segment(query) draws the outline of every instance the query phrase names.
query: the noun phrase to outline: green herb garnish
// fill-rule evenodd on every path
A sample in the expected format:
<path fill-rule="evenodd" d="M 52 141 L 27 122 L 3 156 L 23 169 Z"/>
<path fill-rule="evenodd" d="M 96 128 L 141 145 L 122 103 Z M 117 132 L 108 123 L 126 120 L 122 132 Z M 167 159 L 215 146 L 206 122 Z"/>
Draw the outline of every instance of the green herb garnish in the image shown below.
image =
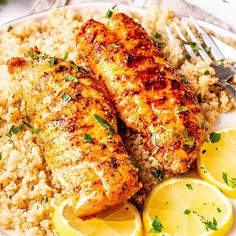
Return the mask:
<path fill-rule="evenodd" d="M 164 177 L 164 171 L 160 169 L 153 167 L 152 170 L 152 172 L 151 172 L 153 176 L 155 176 L 159 183 L 161 183 L 163 181 Z"/>
<path fill-rule="evenodd" d="M 188 209 L 185 209 L 184 214 L 188 215 L 189 214 L 192 212 Z"/>
<path fill-rule="evenodd" d="M 199 49 L 199 48 L 196 42 L 190 41 L 181 40 L 183 44 L 190 45 L 194 52 L 198 51 Z"/>
<path fill-rule="evenodd" d="M 52 57 L 48 62 L 51 67 L 53 65 L 56 64 L 57 60 L 55 57 Z"/>
<path fill-rule="evenodd" d="M 156 155 L 159 150 L 159 148 L 156 148 L 156 149 L 152 151 L 152 157 L 153 155 L 154 157 L 155 153 Z"/>
<path fill-rule="evenodd" d="M 39 58 L 40 57 L 36 54 L 30 51 L 28 51 L 28 56 L 29 54 L 30 58 L 34 60 Z"/>
<path fill-rule="evenodd" d="M 214 143 L 218 142 L 218 140 L 219 142 L 221 138 L 221 134 L 213 132 L 209 135 L 211 136 L 209 137 L 211 142 Z"/>
<path fill-rule="evenodd" d="M 209 73 L 209 70 L 205 70 L 203 74 L 206 75 L 210 74 Z"/>
<path fill-rule="evenodd" d="M 22 124 L 18 126 L 16 126 L 12 125 L 8 133 L 7 134 L 8 137 L 11 138 L 13 134 L 17 134 L 18 132 L 22 130 L 24 125 Z"/>
<path fill-rule="evenodd" d="M 224 63 L 224 59 L 220 60 L 217 61 L 218 65 L 223 65 Z"/>
<path fill-rule="evenodd" d="M 87 73 L 91 72 L 91 69 L 88 67 L 84 68 L 84 69 Z"/>
<path fill-rule="evenodd" d="M 186 187 L 191 190 L 193 190 L 193 188 L 191 184 L 186 184 Z"/>
<path fill-rule="evenodd" d="M 121 48 L 121 46 L 113 43 L 114 44 L 110 44 L 110 47 L 114 49 L 119 48 Z"/>
<path fill-rule="evenodd" d="M 198 123 L 202 126 L 206 126 L 206 123 L 204 121 L 200 120 L 198 120 Z"/>
<path fill-rule="evenodd" d="M 185 84 L 189 84 L 189 82 L 184 74 L 183 76 L 182 74 L 182 80 Z"/>
<path fill-rule="evenodd" d="M 157 39 L 161 38 L 161 34 L 157 32 L 154 34 L 154 38 Z"/>
<path fill-rule="evenodd" d="M 189 135 L 187 130 L 186 129 L 183 133 L 183 135 L 185 139 L 189 139 Z"/>
<path fill-rule="evenodd" d="M 99 115 L 95 114 L 94 113 L 94 117 L 96 120 L 101 126 L 109 129 L 109 132 L 112 136 L 115 132 L 113 126 L 112 126 L 106 121 L 101 117 Z"/>
<path fill-rule="evenodd" d="M 137 169 L 138 173 L 139 173 L 143 170 L 141 168 L 136 161 L 137 160 L 135 160 L 129 156 L 127 156 L 127 158 Z"/>
<path fill-rule="evenodd" d="M 2 151 L 0 154 L 0 162 L 2 159 Z"/>
<path fill-rule="evenodd" d="M 63 75 L 65 76 L 64 77 L 69 80 L 73 82 L 78 82 L 78 79 L 74 76 L 68 73 L 67 73 Z"/>
<path fill-rule="evenodd" d="M 92 141 L 91 135 L 86 133 L 84 136 L 84 140 L 89 143 L 92 143 L 93 139 Z"/>
<path fill-rule="evenodd" d="M 63 61 L 66 61 L 68 57 L 68 52 L 65 52 L 64 54 Z"/>
<path fill-rule="evenodd" d="M 211 51 L 211 47 L 205 47 L 205 51 L 208 53 L 212 52 Z"/>
<path fill-rule="evenodd" d="M 108 11 L 106 13 L 105 17 L 109 19 L 112 17 L 113 13 L 109 8 Z"/>
<path fill-rule="evenodd" d="M 7 30 L 7 32 L 9 32 L 14 28 L 10 25 Z"/>
<path fill-rule="evenodd" d="M 40 133 L 40 130 L 32 127 L 32 125 L 31 125 L 27 122 L 23 120 L 22 119 L 22 123 L 28 127 L 31 131 L 37 135 L 41 134 Z"/>
<path fill-rule="evenodd" d="M 62 94 L 61 98 L 64 102 L 68 102 L 71 101 L 72 97 L 66 93 L 63 93 L 63 96 Z"/>
<path fill-rule="evenodd" d="M 181 138 L 181 134 L 180 136 L 175 130 L 172 130 L 172 132 L 179 140 Z"/>
<path fill-rule="evenodd" d="M 48 203 L 49 200 L 48 197 L 45 197 L 44 202 L 45 204 Z"/>
<path fill-rule="evenodd" d="M 160 233 L 162 230 L 163 226 L 160 222 L 157 216 L 155 216 L 153 222 L 152 223 L 152 227 L 149 232 L 158 233 Z"/>
<path fill-rule="evenodd" d="M 183 107 L 179 109 L 175 112 L 177 113 L 180 113 L 189 111 L 189 109 L 185 107 Z"/>
<path fill-rule="evenodd" d="M 189 146 L 193 146 L 194 142 L 190 140 L 191 141 L 185 141 L 184 144 Z"/>
<path fill-rule="evenodd" d="M 79 67 L 77 65 L 73 64 L 72 67 L 77 73 L 79 71 Z"/>
<path fill-rule="evenodd" d="M 218 207 L 217 209 L 218 213 L 221 213 L 221 209 Z"/>

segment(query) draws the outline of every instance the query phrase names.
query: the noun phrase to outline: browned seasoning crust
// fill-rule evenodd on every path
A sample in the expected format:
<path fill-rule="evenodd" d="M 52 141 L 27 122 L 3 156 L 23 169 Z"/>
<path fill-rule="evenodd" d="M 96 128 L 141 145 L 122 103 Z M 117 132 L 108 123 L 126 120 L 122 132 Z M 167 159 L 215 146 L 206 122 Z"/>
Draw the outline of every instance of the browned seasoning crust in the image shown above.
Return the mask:
<path fill-rule="evenodd" d="M 183 80 L 163 57 L 158 49 L 141 26 L 125 14 L 119 13 L 113 15 L 109 20 L 107 26 L 94 20 L 90 20 L 82 26 L 77 38 L 78 44 L 90 66 L 100 80 L 102 80 L 108 89 L 110 98 L 118 112 L 120 117 L 128 127 L 142 133 L 146 145 L 152 150 L 154 156 L 167 172 L 174 174 L 179 174 L 187 172 L 197 156 L 205 135 L 204 118 L 199 105 L 195 94 L 193 90 L 186 80 Z"/>
<path fill-rule="evenodd" d="M 34 128 L 39 128 L 41 132 L 37 137 L 37 142 L 41 149 L 49 166 L 55 181 L 59 182 L 73 200 L 76 211 L 79 216 L 87 216 L 98 212 L 103 209 L 110 207 L 128 199 L 137 191 L 140 189 L 141 185 L 138 181 L 136 168 L 131 162 L 125 149 L 117 130 L 116 114 L 112 106 L 105 98 L 98 83 L 93 79 L 91 75 L 82 68 L 70 62 L 52 58 L 48 58 L 41 56 L 36 53 L 36 59 L 32 60 L 28 58 L 12 58 L 8 63 L 9 72 L 13 74 L 15 78 L 20 85 L 23 98 L 26 102 L 27 111 L 30 117 L 30 122 Z"/>

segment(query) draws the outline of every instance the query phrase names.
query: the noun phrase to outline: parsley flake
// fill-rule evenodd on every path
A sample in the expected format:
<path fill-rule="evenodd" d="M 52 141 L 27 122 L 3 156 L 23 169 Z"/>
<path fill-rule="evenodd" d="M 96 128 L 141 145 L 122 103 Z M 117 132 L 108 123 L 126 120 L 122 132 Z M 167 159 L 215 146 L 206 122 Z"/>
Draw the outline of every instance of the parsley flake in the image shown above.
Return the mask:
<path fill-rule="evenodd" d="M 217 209 L 218 213 L 221 213 L 221 209 L 218 207 Z"/>
<path fill-rule="evenodd" d="M 209 138 L 210 138 L 211 143 L 215 143 L 219 142 L 221 138 L 221 134 L 213 132 L 211 133 Z"/>
<path fill-rule="evenodd" d="M 161 34 L 157 32 L 154 34 L 154 38 L 157 39 L 161 38 Z"/>
<path fill-rule="evenodd" d="M 13 134 L 17 134 L 18 132 L 22 130 L 24 125 L 22 124 L 18 126 L 16 126 L 12 125 L 9 131 L 6 135 L 10 138 L 11 138 Z"/>
<path fill-rule="evenodd" d="M 135 160 L 129 156 L 127 156 L 127 158 L 137 169 L 137 170 L 139 174 L 142 170 L 141 167 L 137 164 L 136 160 Z"/>
<path fill-rule="evenodd" d="M 40 57 L 36 54 L 30 51 L 28 51 L 28 54 L 32 60 L 35 60 L 39 58 Z"/>
<path fill-rule="evenodd" d="M 202 126 L 206 126 L 206 123 L 204 121 L 200 120 L 198 120 L 198 123 Z"/>
<path fill-rule="evenodd" d="M 89 143 L 92 143 L 93 139 L 92 141 L 91 135 L 86 133 L 84 136 L 84 140 Z"/>
<path fill-rule="evenodd" d="M 223 60 L 219 60 L 217 61 L 218 65 L 223 65 L 224 64 L 224 60 L 222 59 Z"/>
<path fill-rule="evenodd" d="M 154 177 L 155 175 L 155 177 L 158 181 L 160 183 L 163 181 L 164 177 L 164 171 L 158 168 L 153 167 L 152 170 L 152 172 L 151 172 Z"/>
<path fill-rule="evenodd" d="M 203 74 L 206 75 L 210 74 L 209 71 L 210 70 L 205 70 Z"/>
<path fill-rule="evenodd" d="M 212 52 L 211 51 L 211 47 L 205 47 L 205 51 L 208 53 Z"/>
<path fill-rule="evenodd" d="M 194 52 L 198 51 L 199 49 L 199 48 L 196 42 L 190 41 L 181 40 L 183 44 L 190 45 Z"/>
<path fill-rule="evenodd" d="M 45 205 L 47 203 L 48 203 L 49 200 L 47 196 L 46 196 L 44 200 Z"/>
<path fill-rule="evenodd" d="M 182 74 L 182 80 L 185 84 L 189 84 L 189 82 L 184 74 L 183 76 Z"/>
<path fill-rule="evenodd" d="M 10 25 L 7 30 L 7 32 L 9 32 L 14 28 Z"/>
<path fill-rule="evenodd" d="M 180 113 L 189 111 L 189 109 L 185 107 L 183 107 L 179 109 L 175 112 L 177 113 Z"/>
<path fill-rule="evenodd" d="M 113 126 L 112 126 L 106 121 L 101 117 L 99 115 L 95 114 L 94 113 L 94 117 L 99 124 L 103 127 L 108 128 L 110 134 L 113 135 L 115 132 Z"/>
<path fill-rule="evenodd" d="M 163 226 L 159 220 L 157 216 L 155 216 L 153 222 L 152 223 L 152 227 L 150 231 L 148 232 L 160 233 L 162 230 Z"/>
<path fill-rule="evenodd" d="M 63 96 L 62 94 L 61 98 L 64 102 L 68 102 L 72 100 L 72 97 L 66 93 L 63 93 Z"/>
<path fill-rule="evenodd" d="M 112 17 L 113 13 L 109 8 L 108 11 L 106 13 L 105 17 L 109 19 Z"/>
<path fill-rule="evenodd" d="M 191 184 L 186 184 L 186 187 L 191 190 L 193 190 L 193 188 Z"/>
<path fill-rule="evenodd" d="M 27 122 L 23 120 L 22 119 L 22 123 L 28 127 L 31 131 L 37 135 L 41 134 L 40 133 L 40 129 L 33 128 L 32 125 L 31 125 Z"/>
<path fill-rule="evenodd" d="M 2 159 L 2 151 L 0 154 L 0 162 Z"/>
<path fill-rule="evenodd" d="M 73 82 L 78 82 L 78 79 L 74 76 L 68 73 L 67 73 L 63 75 L 65 76 L 64 77 L 69 80 Z"/>
<path fill-rule="evenodd" d="M 57 63 L 57 59 L 54 57 L 52 57 L 48 62 L 50 66 L 51 66 Z"/>
<path fill-rule="evenodd" d="M 114 49 L 121 48 L 121 46 L 113 43 L 114 44 L 110 44 L 110 47 Z"/>
<path fill-rule="evenodd" d="M 189 146 L 193 146 L 194 142 L 190 140 L 189 141 L 185 141 L 184 144 Z"/>
<path fill-rule="evenodd" d="M 189 214 L 192 212 L 188 209 L 185 209 L 184 214 L 188 215 Z"/>
<path fill-rule="evenodd" d="M 65 52 L 64 54 L 63 61 L 66 61 L 68 57 L 68 52 Z"/>

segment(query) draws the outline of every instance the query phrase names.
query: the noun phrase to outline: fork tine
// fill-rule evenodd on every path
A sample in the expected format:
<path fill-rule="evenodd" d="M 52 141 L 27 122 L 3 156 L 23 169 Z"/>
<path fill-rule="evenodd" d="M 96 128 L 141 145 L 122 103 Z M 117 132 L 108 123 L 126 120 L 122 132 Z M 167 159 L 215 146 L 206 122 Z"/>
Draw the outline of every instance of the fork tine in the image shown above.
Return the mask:
<path fill-rule="evenodd" d="M 174 42 L 174 36 L 170 28 L 171 27 L 165 26 L 165 28 L 168 38 L 170 42 Z"/>
<path fill-rule="evenodd" d="M 191 57 L 191 58 L 195 58 L 197 57 L 196 55 L 192 49 L 190 45 L 184 44 L 184 46 L 188 53 Z M 185 41 L 187 41 L 187 40 L 183 34 L 182 33 L 179 27 L 174 23 L 174 26 L 180 38 L 181 39 Z"/>
<path fill-rule="evenodd" d="M 210 35 L 205 32 L 199 25 L 195 19 L 191 16 L 189 18 L 192 23 L 193 23 L 197 30 L 200 35 L 207 46 L 211 48 L 211 51 L 213 58 L 217 61 L 226 59 L 225 58 L 223 54 L 214 42 L 210 36 Z"/>
<path fill-rule="evenodd" d="M 186 22 L 182 19 L 181 22 L 182 24 L 185 28 L 191 40 L 196 43 L 198 47 L 198 51 L 203 60 L 207 60 L 212 61 L 211 59 L 205 51 L 201 45 L 200 41 L 199 41 L 189 27 Z"/>

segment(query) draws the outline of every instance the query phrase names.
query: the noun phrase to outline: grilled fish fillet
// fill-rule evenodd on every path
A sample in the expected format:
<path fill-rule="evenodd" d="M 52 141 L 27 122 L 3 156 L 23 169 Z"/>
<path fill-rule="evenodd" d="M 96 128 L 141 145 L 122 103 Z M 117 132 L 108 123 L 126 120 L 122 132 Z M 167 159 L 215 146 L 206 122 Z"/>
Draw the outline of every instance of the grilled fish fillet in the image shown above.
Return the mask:
<path fill-rule="evenodd" d="M 187 172 L 198 155 L 199 148 L 203 142 L 205 136 L 204 117 L 201 111 L 195 94 L 188 82 L 181 77 L 162 56 L 159 50 L 148 36 L 144 29 L 131 18 L 124 14 L 119 13 L 113 15 L 109 20 L 107 25 L 91 20 L 85 23 L 81 28 L 77 36 L 77 41 L 80 51 L 88 62 L 91 68 L 98 77 L 106 86 L 110 94 L 110 98 L 118 112 L 120 117 L 128 127 L 142 134 L 147 147 L 151 150 L 156 159 L 166 171 L 172 174 L 179 174 Z"/>
<path fill-rule="evenodd" d="M 53 58 L 49 59 L 44 59 L 37 54 L 33 54 L 35 60 L 20 58 L 13 58 L 8 63 L 8 69 L 20 83 L 22 95 L 26 102 L 26 107 L 31 120 L 31 123 L 34 128 L 39 128 L 41 132 L 37 137 L 37 142 L 43 153 L 54 178 L 66 191 L 73 205 L 78 216 L 82 217 L 94 214 L 105 208 L 115 205 L 130 198 L 141 186 L 138 180 L 136 169 L 130 160 L 119 135 L 117 132 L 116 114 L 110 103 L 106 100 L 98 83 L 94 81 L 91 75 L 81 67 L 77 66 L 71 62 L 67 62 Z"/>

